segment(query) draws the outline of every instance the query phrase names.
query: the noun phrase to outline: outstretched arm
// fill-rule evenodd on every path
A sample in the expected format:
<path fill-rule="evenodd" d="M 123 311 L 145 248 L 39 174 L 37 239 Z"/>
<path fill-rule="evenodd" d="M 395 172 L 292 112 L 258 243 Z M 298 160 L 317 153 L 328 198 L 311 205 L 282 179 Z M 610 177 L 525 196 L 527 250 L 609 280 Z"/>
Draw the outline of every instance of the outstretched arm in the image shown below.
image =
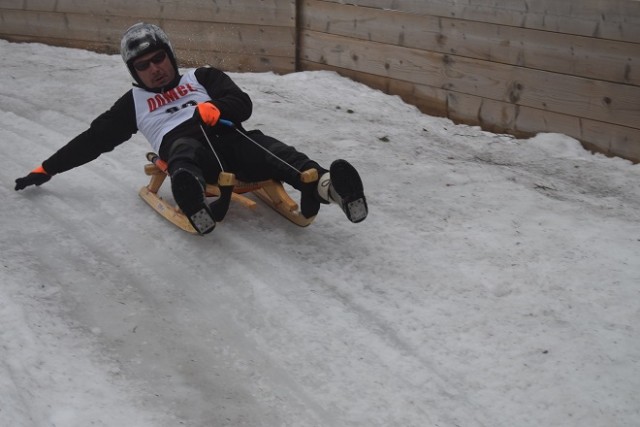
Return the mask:
<path fill-rule="evenodd" d="M 96 118 L 87 130 L 75 137 L 25 177 L 16 179 L 15 190 L 21 190 L 32 185 L 40 185 L 48 181 L 53 176 L 57 174 L 85 164 L 95 159 L 101 154 L 112 150 L 117 146 L 129 139 L 137 130 L 134 105 L 131 90 L 122 97 L 107 111 Z"/>

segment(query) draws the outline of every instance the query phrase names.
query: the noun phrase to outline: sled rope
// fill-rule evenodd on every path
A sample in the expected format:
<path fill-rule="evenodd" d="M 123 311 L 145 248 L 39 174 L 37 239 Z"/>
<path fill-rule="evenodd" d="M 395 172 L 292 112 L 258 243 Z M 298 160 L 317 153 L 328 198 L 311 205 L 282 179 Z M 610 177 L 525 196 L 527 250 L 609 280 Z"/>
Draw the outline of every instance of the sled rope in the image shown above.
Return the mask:
<path fill-rule="evenodd" d="M 202 125 L 200 123 L 200 128 L 205 138 L 215 157 L 220 167 L 221 172 L 224 172 L 224 168 L 220 159 L 209 138 L 204 129 Z"/>
<path fill-rule="evenodd" d="M 303 172 L 298 169 L 281 158 L 266 148 L 261 145 L 244 132 L 237 128 L 233 122 L 224 119 L 220 119 L 219 122 L 224 125 L 232 128 L 241 135 L 245 138 L 264 151 L 288 167 L 295 171 L 301 176 Z"/>

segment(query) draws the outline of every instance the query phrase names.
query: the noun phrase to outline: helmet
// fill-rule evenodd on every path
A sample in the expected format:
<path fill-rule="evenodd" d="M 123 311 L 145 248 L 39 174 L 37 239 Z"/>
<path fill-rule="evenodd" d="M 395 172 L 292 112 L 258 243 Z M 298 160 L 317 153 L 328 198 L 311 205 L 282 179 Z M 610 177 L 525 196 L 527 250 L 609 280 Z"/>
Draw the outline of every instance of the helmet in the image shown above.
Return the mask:
<path fill-rule="evenodd" d="M 178 69 L 174 52 L 168 37 L 164 31 L 156 25 L 142 22 L 133 25 L 126 30 L 121 40 L 121 55 L 131 74 L 138 84 L 142 85 L 135 70 L 132 65 L 134 59 L 140 56 L 158 49 L 164 49 L 167 53 L 177 73 Z"/>

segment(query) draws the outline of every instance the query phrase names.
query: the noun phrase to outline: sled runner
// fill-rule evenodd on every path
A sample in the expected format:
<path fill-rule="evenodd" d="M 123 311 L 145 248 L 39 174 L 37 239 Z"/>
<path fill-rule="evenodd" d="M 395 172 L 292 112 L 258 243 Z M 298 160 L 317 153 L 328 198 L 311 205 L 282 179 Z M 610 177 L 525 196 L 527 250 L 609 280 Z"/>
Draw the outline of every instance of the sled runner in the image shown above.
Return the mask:
<path fill-rule="evenodd" d="M 233 174 L 222 172 L 217 185 L 207 184 L 205 190 L 206 198 L 215 197 L 219 199 L 223 197 L 230 197 L 230 201 L 240 204 L 250 209 L 256 209 L 257 203 L 250 198 L 246 197 L 247 192 L 254 194 L 277 212 L 299 226 L 305 227 L 312 223 L 315 217 L 305 218 L 300 212 L 298 204 L 291 198 L 284 188 L 282 183 L 274 180 L 270 180 L 248 183 L 236 180 Z M 168 165 L 154 153 L 148 153 L 147 158 L 151 163 L 145 165 L 144 170 L 146 175 L 150 176 L 150 183 L 140 189 L 139 194 L 152 208 L 166 219 L 183 230 L 194 234 L 198 234 L 188 219 L 180 209 L 157 194 L 168 175 Z M 302 182 L 309 183 L 319 180 L 315 168 L 302 172 L 301 177 Z"/>

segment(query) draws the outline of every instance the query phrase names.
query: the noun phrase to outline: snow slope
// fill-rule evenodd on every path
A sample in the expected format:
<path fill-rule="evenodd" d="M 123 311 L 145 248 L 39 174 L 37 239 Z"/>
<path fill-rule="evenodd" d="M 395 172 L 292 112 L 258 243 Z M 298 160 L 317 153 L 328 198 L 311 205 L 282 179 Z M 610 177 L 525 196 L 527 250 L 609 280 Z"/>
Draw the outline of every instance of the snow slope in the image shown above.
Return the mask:
<path fill-rule="evenodd" d="M 211 236 L 194 237 L 172 227 L 136 195 L 147 180 L 143 168 L 147 144 L 140 135 L 90 164 L 59 175 L 41 187 L 14 192 L 13 183 L 81 131 L 130 87 L 130 79 L 119 57 L 34 44 L 0 43 L 0 161 L 2 237 L 0 244 L 0 426 L 368 426 L 505 426 L 637 426 L 640 418 L 640 166 L 586 152 L 570 137 L 548 133 L 523 141 L 424 115 L 400 100 L 325 71 L 278 76 L 273 74 L 231 74 L 254 99 L 255 114 L 245 127 L 259 129 L 292 144 L 327 166 L 336 157 L 348 158 L 362 171 L 371 215 L 363 224 L 350 224 L 336 206 L 323 207 L 314 225 L 299 229 L 262 205 L 254 212 L 236 205 Z"/>

